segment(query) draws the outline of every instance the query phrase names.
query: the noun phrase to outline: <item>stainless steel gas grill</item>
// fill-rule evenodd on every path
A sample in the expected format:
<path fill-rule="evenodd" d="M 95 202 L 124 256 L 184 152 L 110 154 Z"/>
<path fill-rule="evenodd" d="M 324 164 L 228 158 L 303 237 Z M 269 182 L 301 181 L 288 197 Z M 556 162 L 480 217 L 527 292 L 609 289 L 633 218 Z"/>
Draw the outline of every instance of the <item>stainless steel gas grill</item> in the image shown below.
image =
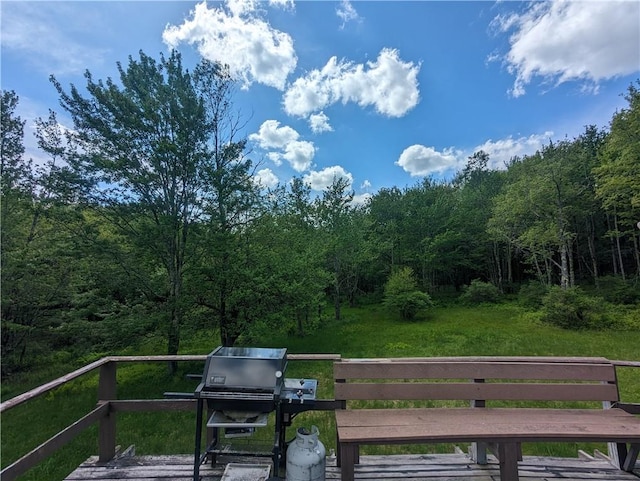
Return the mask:
<path fill-rule="evenodd" d="M 197 403 L 194 468 L 194 481 L 199 481 L 199 466 L 209 459 L 215 464 L 217 454 L 222 452 L 220 431 L 224 428 L 227 438 L 249 435 L 257 428 L 266 426 L 269 414 L 275 411 L 275 429 L 273 446 L 270 452 L 235 451 L 224 448 L 224 454 L 271 456 L 276 477 L 286 451 L 285 431 L 295 414 L 313 409 L 316 397 L 317 381 L 313 379 L 285 379 L 284 375 L 287 365 L 287 354 L 285 349 L 234 347 L 218 347 L 208 355 L 201 380 L 194 393 Z M 207 446 L 202 453 L 203 412 L 206 404 L 207 412 Z"/>

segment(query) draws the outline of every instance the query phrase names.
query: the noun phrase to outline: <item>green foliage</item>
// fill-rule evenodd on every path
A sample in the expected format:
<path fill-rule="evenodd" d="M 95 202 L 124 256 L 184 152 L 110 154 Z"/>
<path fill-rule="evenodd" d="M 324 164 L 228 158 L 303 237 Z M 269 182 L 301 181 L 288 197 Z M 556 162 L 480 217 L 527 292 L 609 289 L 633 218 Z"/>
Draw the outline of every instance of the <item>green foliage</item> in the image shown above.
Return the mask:
<path fill-rule="evenodd" d="M 611 123 L 611 131 L 600 154 L 602 162 L 594 171 L 598 182 L 596 192 L 606 211 L 618 215 L 621 221 L 631 231 L 638 219 L 637 215 L 640 211 L 640 170 L 638 162 L 640 155 L 640 80 L 634 85 L 630 85 L 625 96 L 628 103 L 628 108 L 622 109 L 614 114 Z"/>
<path fill-rule="evenodd" d="M 638 239 L 637 125 L 640 104 L 637 86 L 631 86 L 626 97 L 630 106 L 614 115 L 609 133 L 590 126 L 576 139 L 550 142 L 533 155 L 512 159 L 506 170 L 492 170 L 488 153 L 476 151 L 452 182 L 421 181 L 413 187 L 380 189 L 362 206 L 355 205 L 351 183 L 337 177 L 327 191 L 314 197 L 302 177 L 266 193 L 255 181 L 254 166 L 248 158 L 231 101 L 234 83 L 227 68 L 205 61 L 187 70 L 176 52 L 154 60 L 143 54 L 118 67 L 118 79 L 94 80 L 88 72 L 84 89 L 56 87 L 74 125 L 63 128 L 54 113 L 36 121 L 38 146 L 49 157 L 44 167 L 35 169 L 23 156 L 24 123 L 15 113 L 17 94 L 2 92 L 2 304 L 2 369 L 5 376 L 49 361 L 52 348 L 70 357 L 139 346 L 138 339 L 164 335 L 170 352 L 178 350 L 180 334 L 209 328 L 225 344 L 260 342 L 271 331 L 303 337 L 321 331 L 331 317 L 341 319 L 340 309 L 382 301 L 386 280 L 403 265 L 415 273 L 410 289 L 394 293 L 393 309 L 406 319 L 416 316 L 432 294 L 441 306 L 457 303 L 461 287 L 472 282 L 461 298 L 471 303 L 496 302 L 501 292 L 534 278 L 540 281 L 521 288 L 520 304 L 531 309 L 541 308 L 545 285 L 600 285 L 596 294 L 617 305 L 601 316 L 632 323 L 639 290 L 629 279 L 637 279 Z M 324 311 L 329 301 L 335 315 Z"/>
<path fill-rule="evenodd" d="M 477 279 L 474 279 L 469 286 L 464 286 L 464 292 L 460 295 L 460 299 L 463 303 L 468 304 L 496 303 L 501 299 L 502 295 L 497 287 L 490 283 L 481 281 Z"/>
<path fill-rule="evenodd" d="M 416 281 L 414 277 L 413 272 L 410 268 L 406 267 L 397 271 L 391 275 L 385 286 L 385 292 L 384 303 L 386 307 L 399 313 L 402 320 L 414 320 L 420 311 L 432 306 L 432 302 L 429 295 L 418 290 Z"/>
<path fill-rule="evenodd" d="M 542 320 L 546 322 L 562 328 L 574 330 L 591 329 L 601 329 L 611 327 L 613 323 L 604 305 L 603 299 L 586 295 L 579 287 L 563 289 L 557 286 L 552 286 L 544 297 L 542 303 Z"/>
<path fill-rule="evenodd" d="M 518 292 L 518 299 L 520 304 L 524 307 L 537 309 L 541 307 L 544 296 L 548 293 L 548 286 L 538 281 L 530 281 L 521 286 Z"/>
<path fill-rule="evenodd" d="M 601 296 L 609 302 L 617 304 L 634 304 L 640 302 L 640 287 L 638 284 L 638 280 L 625 280 L 620 277 L 612 276 L 604 276 L 598 279 L 599 286 L 597 292 L 596 290 L 597 295 Z"/>

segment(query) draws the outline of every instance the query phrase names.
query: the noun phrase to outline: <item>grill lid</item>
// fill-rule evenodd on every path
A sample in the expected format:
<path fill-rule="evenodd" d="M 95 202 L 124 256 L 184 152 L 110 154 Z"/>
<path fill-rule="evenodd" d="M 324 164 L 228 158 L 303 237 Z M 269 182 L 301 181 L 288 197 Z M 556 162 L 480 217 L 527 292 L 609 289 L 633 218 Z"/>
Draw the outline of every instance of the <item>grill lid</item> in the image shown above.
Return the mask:
<path fill-rule="evenodd" d="M 209 354 L 205 366 L 203 378 L 203 390 L 247 392 L 267 391 L 273 393 L 278 390 L 282 384 L 287 363 L 286 349 L 257 348 L 245 347 L 219 347 Z"/>

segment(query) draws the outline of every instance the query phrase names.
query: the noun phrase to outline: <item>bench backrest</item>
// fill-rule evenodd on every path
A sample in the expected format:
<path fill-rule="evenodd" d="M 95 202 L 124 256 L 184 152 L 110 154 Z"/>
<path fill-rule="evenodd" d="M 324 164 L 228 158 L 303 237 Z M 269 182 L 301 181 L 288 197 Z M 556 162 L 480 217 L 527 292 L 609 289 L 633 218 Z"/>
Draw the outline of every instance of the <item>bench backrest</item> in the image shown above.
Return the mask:
<path fill-rule="evenodd" d="M 451 358 L 353 359 L 343 359 L 334 363 L 334 398 L 341 401 L 356 400 L 455 400 L 476 401 L 482 405 L 486 401 L 601 401 L 606 403 L 617 402 L 619 398 L 614 364 L 603 358 L 473 357 Z"/>

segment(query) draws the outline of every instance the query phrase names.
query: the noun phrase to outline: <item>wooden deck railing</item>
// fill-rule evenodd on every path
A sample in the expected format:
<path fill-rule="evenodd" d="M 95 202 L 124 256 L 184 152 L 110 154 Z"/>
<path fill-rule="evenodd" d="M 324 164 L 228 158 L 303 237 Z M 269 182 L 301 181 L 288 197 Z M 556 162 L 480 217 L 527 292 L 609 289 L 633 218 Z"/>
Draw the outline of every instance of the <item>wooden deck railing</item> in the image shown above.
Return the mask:
<path fill-rule="evenodd" d="M 117 395 L 117 364 L 122 363 L 139 363 L 205 361 L 207 355 L 182 355 L 174 356 L 163 355 L 159 356 L 108 356 L 6 401 L 0 404 L 0 414 L 62 386 L 75 379 L 99 369 L 96 407 L 88 413 L 47 440 L 5 468 L 0 473 L 0 480 L 12 481 L 50 456 L 95 423 L 99 423 L 98 442 L 98 452 L 99 460 L 105 462 L 113 458 L 116 451 L 116 413 L 122 412 L 178 411 L 195 410 L 195 399 L 136 399 L 118 400 Z M 332 361 L 340 359 L 339 354 L 287 354 L 288 361 Z"/>
<path fill-rule="evenodd" d="M 122 363 L 140 363 L 206 361 L 206 355 L 181 355 L 175 356 L 162 355 L 158 356 L 108 356 L 6 401 L 0 404 L 0 414 L 33 399 L 37 398 L 75 379 L 99 369 L 99 377 L 97 393 L 97 404 L 95 408 L 5 468 L 0 473 L 0 480 L 12 481 L 50 456 L 95 423 L 99 423 L 98 446 L 99 460 L 105 462 L 114 457 L 116 448 L 116 413 L 122 412 L 176 411 L 195 410 L 195 400 L 187 399 L 136 399 L 118 400 L 117 395 L 117 364 Z M 288 354 L 288 359 L 295 361 L 332 361 L 341 359 L 340 354 Z M 610 361 L 617 367 L 631 367 L 640 368 L 640 361 Z M 626 405 L 636 414 L 640 414 L 640 405 Z"/>

